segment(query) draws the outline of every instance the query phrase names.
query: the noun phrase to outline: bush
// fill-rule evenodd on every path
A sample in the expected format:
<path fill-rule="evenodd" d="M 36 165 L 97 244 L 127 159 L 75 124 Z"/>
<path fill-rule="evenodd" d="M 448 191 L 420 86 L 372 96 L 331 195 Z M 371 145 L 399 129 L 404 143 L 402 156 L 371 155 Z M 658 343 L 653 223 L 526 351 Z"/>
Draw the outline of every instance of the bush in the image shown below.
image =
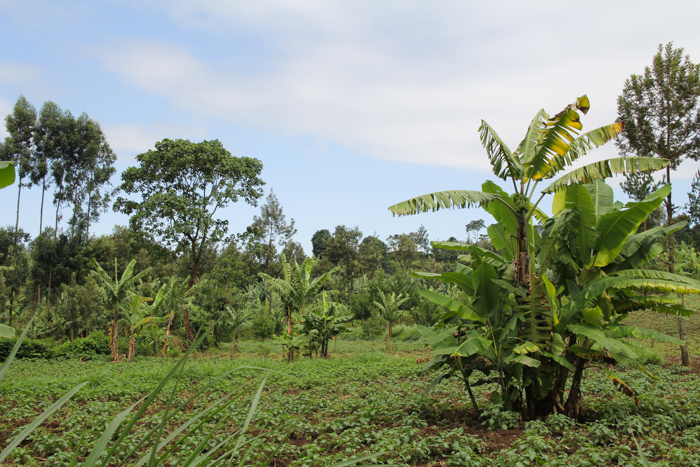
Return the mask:
<path fill-rule="evenodd" d="M 109 339 L 101 333 L 97 335 L 91 335 L 86 338 L 79 338 L 62 344 L 55 350 L 55 356 L 69 358 L 79 358 L 88 359 L 98 355 L 105 355 L 110 353 L 109 344 Z"/>
<path fill-rule="evenodd" d="M 15 358 L 24 359 L 50 359 L 55 356 L 54 343 L 49 339 L 35 340 L 29 339 L 25 339 L 19 348 Z M 13 338 L 6 338 L 0 339 L 0 361 L 4 362 L 8 357 L 17 341 L 17 337 Z"/>
<path fill-rule="evenodd" d="M 153 356 L 153 340 L 151 336 L 146 334 L 142 334 L 137 336 L 136 337 L 136 355 L 145 356 Z"/>
<path fill-rule="evenodd" d="M 251 329 L 254 336 L 263 340 L 272 337 L 276 327 L 276 324 L 273 316 L 269 313 L 265 311 L 260 311 L 255 316 L 251 325 Z"/>

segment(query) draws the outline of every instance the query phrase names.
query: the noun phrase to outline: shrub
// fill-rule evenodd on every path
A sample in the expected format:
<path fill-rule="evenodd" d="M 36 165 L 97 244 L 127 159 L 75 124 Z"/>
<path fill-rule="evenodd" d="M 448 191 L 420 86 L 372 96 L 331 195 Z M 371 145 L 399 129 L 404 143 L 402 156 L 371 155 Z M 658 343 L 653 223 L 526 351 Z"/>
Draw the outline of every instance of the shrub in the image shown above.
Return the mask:
<path fill-rule="evenodd" d="M 100 354 L 110 354 L 108 338 L 102 339 L 103 335 L 93 337 L 92 335 L 86 338 L 79 338 L 62 344 L 55 350 L 55 356 L 69 358 L 81 358 L 85 359 L 93 357 Z"/>
<path fill-rule="evenodd" d="M 265 311 L 260 311 L 255 316 L 251 325 L 251 328 L 254 336 L 263 340 L 272 337 L 275 330 L 276 324 L 273 316 L 269 313 Z"/>
<path fill-rule="evenodd" d="M 54 345 L 50 339 L 37 340 L 25 339 L 19 349 L 15 358 L 26 359 L 50 359 L 55 356 Z M 6 360 L 15 344 L 18 338 L 4 339 L 0 339 L 0 361 L 4 362 Z"/>

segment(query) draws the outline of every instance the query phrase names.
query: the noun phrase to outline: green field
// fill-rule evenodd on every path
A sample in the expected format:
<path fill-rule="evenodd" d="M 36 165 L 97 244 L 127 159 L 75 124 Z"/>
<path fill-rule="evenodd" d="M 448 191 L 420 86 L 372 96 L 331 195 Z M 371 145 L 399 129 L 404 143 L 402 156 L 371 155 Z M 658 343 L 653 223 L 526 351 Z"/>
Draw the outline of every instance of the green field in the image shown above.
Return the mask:
<path fill-rule="evenodd" d="M 418 466 L 479 465 L 641 465 L 635 440 L 653 465 L 700 465 L 700 387 L 697 370 L 662 364 L 674 357 L 673 349 L 639 347 L 648 362 L 644 370 L 621 362 L 614 373 L 636 392 L 638 401 L 619 392 L 608 378 L 610 370 L 592 367 L 585 376 L 583 417 L 578 424 L 560 415 L 521 424 L 519 415 L 486 405 L 492 388 L 481 386 L 476 397 L 486 412 L 481 419 L 476 418 L 462 385 L 456 379 L 444 382 L 427 395 L 423 392 L 433 375 L 421 373 L 414 360 L 429 354 L 419 343 L 398 342 L 398 351 L 387 353 L 368 342 L 339 341 L 328 359 L 298 360 L 290 364 L 282 361 L 279 346 L 270 342 L 242 341 L 240 354 L 223 349 L 194 354 L 185 368 L 180 385 L 169 384 L 135 426 L 113 459 L 124 459 L 128 452 L 160 419 L 160 414 L 174 388 L 175 402 L 183 401 L 218 376 L 237 367 L 252 366 L 262 369 L 241 368 L 218 382 L 167 423 L 169 431 L 217 400 L 231 396 L 233 403 L 208 421 L 168 454 L 164 465 L 179 465 L 206 433 L 213 432 L 209 448 L 239 430 L 248 413 L 256 390 L 264 377 L 268 378 L 245 439 L 254 441 L 240 450 L 249 456 L 243 465 L 326 466 L 351 458 L 388 450 L 376 460 L 385 464 Z M 16 360 L 0 386 L 0 441 L 3 446 L 56 399 L 81 382 L 89 383 L 17 448 L 6 465 L 68 466 L 76 451 L 78 463 L 83 461 L 114 416 L 143 397 L 156 386 L 178 360 L 140 357 L 133 363 L 112 364 L 100 357 L 90 361 Z M 697 318 L 689 319 L 693 359 L 697 361 Z M 126 465 L 134 465 L 148 451 L 140 447 Z M 656 316 L 653 323 L 664 323 L 665 317 Z M 641 313 L 635 319 L 650 319 Z"/>

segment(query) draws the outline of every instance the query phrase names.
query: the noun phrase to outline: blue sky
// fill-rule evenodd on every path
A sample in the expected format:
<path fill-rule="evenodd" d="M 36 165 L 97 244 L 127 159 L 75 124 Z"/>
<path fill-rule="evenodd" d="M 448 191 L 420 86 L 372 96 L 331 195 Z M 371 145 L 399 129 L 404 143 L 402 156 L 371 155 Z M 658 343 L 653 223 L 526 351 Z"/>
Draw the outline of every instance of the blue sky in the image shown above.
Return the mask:
<path fill-rule="evenodd" d="M 609 1 L 574 2 L 534 1 L 475 2 L 471 1 L 177 1 L 0 1 L 0 115 L 7 115 L 21 93 L 38 108 L 48 99 L 77 115 L 84 112 L 100 123 L 118 157 L 118 171 L 134 164 L 135 155 L 146 151 L 162 138 L 219 139 L 232 154 L 258 157 L 263 163 L 266 195 L 273 188 L 288 218 L 296 219 L 296 238 L 310 255 L 310 239 L 315 231 L 344 224 L 382 238 L 426 226 L 431 240 L 465 237 L 464 224 L 489 215 L 477 210 L 448 211 L 394 219 L 386 207 L 410 197 L 446 189 L 478 189 L 485 179 L 494 179 L 476 132 L 484 118 L 513 149 L 520 142 L 531 118 L 542 107 L 552 115 L 584 93 L 590 97 L 591 110 L 583 120 L 585 130 L 615 121 L 617 97 L 630 73 L 642 73 L 661 43 L 672 42 L 700 62 L 700 6 L 697 2 Z M 38 229 L 39 193 L 36 189 L 23 194 L 20 224 L 35 236 Z M 239 202 L 222 212 L 233 234 L 244 230 L 259 210 Z M 674 176 L 674 199 L 681 205 L 699 163 L 685 162 Z M 6 225 L 15 223 L 16 190 L 6 189 L 0 210 Z M 115 224 L 128 224 L 126 216 L 108 212 L 92 230 L 96 235 L 109 233 Z M 618 155 L 612 144 L 589 154 L 584 163 Z M 45 218 L 53 219 L 51 205 L 45 207 Z"/>

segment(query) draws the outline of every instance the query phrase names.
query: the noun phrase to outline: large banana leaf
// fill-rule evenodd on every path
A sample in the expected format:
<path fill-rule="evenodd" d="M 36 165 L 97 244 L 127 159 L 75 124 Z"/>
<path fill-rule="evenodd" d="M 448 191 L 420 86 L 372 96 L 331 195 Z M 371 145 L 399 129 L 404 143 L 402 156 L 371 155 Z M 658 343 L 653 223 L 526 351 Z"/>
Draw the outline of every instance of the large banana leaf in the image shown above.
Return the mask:
<path fill-rule="evenodd" d="M 620 252 L 627 238 L 636 232 L 640 225 L 644 222 L 654 209 L 658 208 L 671 189 L 670 185 L 666 185 L 644 200 L 635 203 L 627 209 L 618 211 L 609 212 L 600 218 L 596 227 L 596 254 L 594 266 L 599 267 L 604 267 L 614 260 Z"/>
<path fill-rule="evenodd" d="M 554 155 L 549 173 L 544 174 L 543 178 L 550 178 L 559 172 L 590 151 L 604 144 L 621 132 L 622 128 L 622 124 L 618 122 L 592 130 L 580 136 L 572 141 L 569 145 L 568 151 L 561 155 Z"/>
<path fill-rule="evenodd" d="M 683 275 L 671 273 L 664 271 L 648 269 L 626 269 L 617 271 L 610 276 L 618 276 L 631 277 L 645 279 L 659 279 L 677 282 L 687 284 L 700 289 L 700 281 Z"/>
<path fill-rule="evenodd" d="M 564 198 L 565 204 L 568 209 L 578 209 L 578 215 L 572 216 L 571 220 L 574 224 L 570 226 L 578 233 L 576 240 L 579 251 L 580 258 L 588 258 L 590 250 L 592 250 L 596 243 L 594 227 L 597 221 L 595 214 L 595 206 L 588 190 L 582 185 L 574 185 L 567 188 L 564 192 Z"/>
<path fill-rule="evenodd" d="M 487 230 L 490 239 L 494 247 L 498 251 L 503 250 L 503 256 L 507 261 L 511 261 L 514 257 L 512 237 L 508 236 L 502 224 L 497 223 L 489 226 Z"/>
<path fill-rule="evenodd" d="M 431 193 L 410 199 L 389 207 L 389 209 L 395 215 L 409 215 L 449 208 L 465 208 L 477 206 L 485 206 L 491 201 L 499 198 L 498 195 L 486 193 L 478 191 L 464 190 L 454 190 Z"/>
<path fill-rule="evenodd" d="M 614 197 L 613 189 L 602 179 L 595 179 L 590 183 L 584 184 L 590 195 L 593 202 L 595 216 L 596 220 L 613 209 Z"/>
<path fill-rule="evenodd" d="M 608 336 L 599 329 L 589 324 L 571 324 L 567 326 L 569 331 L 576 334 L 581 335 L 593 340 L 599 344 L 605 349 L 613 353 L 618 354 L 624 353 L 631 358 L 637 358 L 637 356 L 631 347 L 613 337 Z"/>
<path fill-rule="evenodd" d="M 687 221 L 681 221 L 668 226 L 659 226 L 631 236 L 629 238 L 619 253 L 626 257 L 633 255 L 646 241 L 654 241 L 662 239 L 675 232 L 681 229 L 687 225 Z"/>
<path fill-rule="evenodd" d="M 661 243 L 667 236 L 685 226 L 687 222 L 683 221 L 667 227 L 662 226 L 631 236 L 624 245 L 617 259 L 605 268 L 606 273 L 612 273 L 618 270 L 633 269 L 637 269 L 650 260 L 660 255 L 664 249 Z"/>
<path fill-rule="evenodd" d="M 15 182 L 15 172 L 14 163 L 10 161 L 0 161 L 0 189 L 11 185 Z"/>
<path fill-rule="evenodd" d="M 522 175 L 523 167 L 519 160 L 515 157 L 507 146 L 488 123 L 483 120 L 479 129 L 481 142 L 483 146 L 486 150 L 490 160 L 494 174 L 498 177 L 504 180 L 510 179 L 519 179 Z"/>
<path fill-rule="evenodd" d="M 700 287 L 699 285 L 673 280 L 649 278 L 643 278 L 629 277 L 624 276 L 610 276 L 598 278 L 592 281 L 572 299 L 577 305 L 582 305 L 585 301 L 598 297 L 608 289 L 633 289 L 654 291 L 671 293 L 692 294 L 700 293 Z"/>
<path fill-rule="evenodd" d="M 544 129 L 539 133 L 537 145 L 532 153 L 523 155 L 523 163 L 525 170 L 524 181 L 533 180 L 539 180 L 546 177 L 553 171 L 561 170 L 560 163 L 562 158 L 568 151 L 575 134 L 582 129 L 578 110 L 588 109 L 589 105 L 587 96 L 582 96 L 562 111 L 544 123 Z"/>
<path fill-rule="evenodd" d="M 473 272 L 472 277 L 472 283 L 475 289 L 473 307 L 476 313 L 481 317 L 486 318 L 493 309 L 497 308 L 500 301 L 499 290 L 499 286 L 492 280 L 497 278 L 497 274 L 495 268 L 489 264 L 485 263 L 476 268 Z"/>
<path fill-rule="evenodd" d="M 554 181 L 541 192 L 545 194 L 553 193 L 572 183 L 589 183 L 597 179 L 603 179 L 611 177 L 616 174 L 627 174 L 639 172 L 650 172 L 662 169 L 668 164 L 668 160 L 659 158 L 649 157 L 624 157 L 620 158 L 614 158 L 592 163 L 568 173 Z"/>
<path fill-rule="evenodd" d="M 674 296 L 641 295 L 643 296 L 633 296 L 619 302 L 615 303 L 614 308 L 615 313 L 622 314 L 640 310 L 650 310 L 661 313 L 670 314 L 678 316 L 688 316 L 693 315 L 694 311 L 685 307 L 682 301 Z"/>
<path fill-rule="evenodd" d="M 545 130 L 545 122 L 549 120 L 549 116 L 542 108 L 532 120 L 529 126 L 525 137 L 516 150 L 516 154 L 520 160 L 530 160 L 533 156 L 538 143 L 539 135 Z"/>
<path fill-rule="evenodd" d="M 433 273 L 416 271 L 411 274 L 413 277 L 417 277 L 429 279 L 439 279 L 446 283 L 458 285 L 467 295 L 472 296 L 474 291 L 471 278 L 470 276 L 459 272 Z"/>
<path fill-rule="evenodd" d="M 459 242 L 437 241 L 431 241 L 431 245 L 436 248 L 451 250 L 467 250 L 470 244 Z"/>
<path fill-rule="evenodd" d="M 620 325 L 612 325 L 609 327 L 618 337 L 634 337 L 642 339 L 653 339 L 656 341 L 669 343 L 677 345 L 684 345 L 684 341 L 674 337 L 652 330 L 636 326 Z"/>
<path fill-rule="evenodd" d="M 510 197 L 502 188 L 491 181 L 487 181 L 481 185 L 483 192 L 498 196 L 502 202 L 490 203 L 486 208 L 489 213 L 494 217 L 496 221 L 504 227 L 506 235 L 511 236 L 516 236 L 518 228 L 518 219 Z"/>
<path fill-rule="evenodd" d="M 462 303 L 449 297 L 437 293 L 430 290 L 423 289 L 419 292 L 422 296 L 435 303 L 442 306 L 455 313 L 462 319 L 480 322 L 484 322 L 486 319 L 486 315 L 481 315 L 479 314 Z"/>

